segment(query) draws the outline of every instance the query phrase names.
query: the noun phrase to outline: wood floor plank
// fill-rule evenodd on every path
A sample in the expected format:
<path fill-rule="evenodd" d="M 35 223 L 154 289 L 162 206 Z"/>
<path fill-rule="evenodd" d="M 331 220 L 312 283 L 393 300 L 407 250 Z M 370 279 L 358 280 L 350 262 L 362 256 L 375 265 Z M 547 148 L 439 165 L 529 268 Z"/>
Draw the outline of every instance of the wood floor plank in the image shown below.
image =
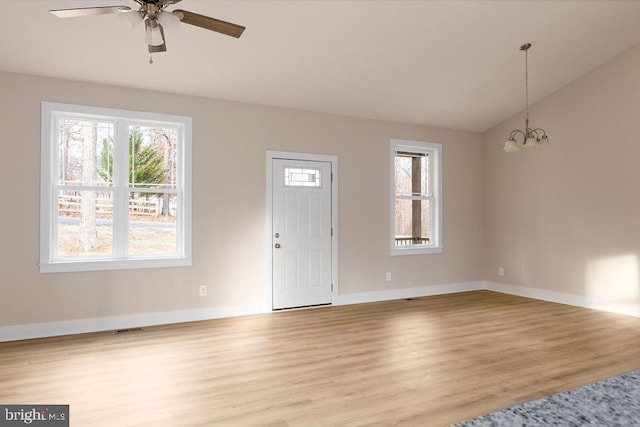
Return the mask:
<path fill-rule="evenodd" d="M 0 404 L 70 403 L 72 426 L 189 426 L 193 425 L 230 426 L 305 426 L 446 425 L 501 408 L 640 368 L 640 319 L 484 291 L 357 305 L 329 307 L 155 327 L 127 334 L 101 333 L 4 343 L 0 344 Z"/>

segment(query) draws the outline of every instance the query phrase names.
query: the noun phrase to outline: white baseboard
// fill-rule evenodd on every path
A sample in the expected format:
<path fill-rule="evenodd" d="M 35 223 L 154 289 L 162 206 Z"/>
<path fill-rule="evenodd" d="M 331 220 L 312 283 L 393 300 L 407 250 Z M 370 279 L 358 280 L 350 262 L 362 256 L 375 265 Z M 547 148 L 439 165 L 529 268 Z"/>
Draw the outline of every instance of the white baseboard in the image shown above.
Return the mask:
<path fill-rule="evenodd" d="M 360 293 L 340 294 L 336 305 L 343 305 L 365 303 L 399 299 L 412 298 L 435 295 L 464 292 L 485 289 L 484 282 L 478 281 L 474 282 L 469 282 L 429 286 L 407 288 Z"/>
<path fill-rule="evenodd" d="M 167 324 L 188 322 L 263 313 L 265 312 L 263 305 L 245 305 L 237 306 L 197 309 L 166 312 L 160 312 L 120 316 L 40 323 L 10 326 L 0 326 L 0 342 L 86 333 L 145 327 Z"/>
<path fill-rule="evenodd" d="M 597 298 L 577 295 L 525 287 L 493 282 L 484 282 L 484 289 L 497 292 L 526 297 L 535 299 L 593 309 L 638 317 L 640 317 L 640 304 L 616 302 L 604 300 Z"/>
<path fill-rule="evenodd" d="M 139 314 L 110 317 L 7 326 L 0 326 L 0 342 L 85 333 L 144 327 L 239 316 L 271 312 L 263 304 L 246 305 Z M 429 296 L 481 290 L 487 290 L 524 297 L 640 317 L 640 304 L 620 303 L 589 297 L 493 282 L 474 281 L 468 282 L 387 290 L 362 293 L 340 294 L 336 305 L 344 305 Z"/>
<path fill-rule="evenodd" d="M 109 317 L 6 326 L 0 326 L 0 342 L 59 336 L 66 335 L 145 327 L 159 325 L 239 316 L 270 312 L 263 304 L 186 310 L 169 312 L 160 312 Z M 484 289 L 484 282 L 468 282 L 464 283 L 408 288 L 364 293 L 339 295 L 338 305 L 352 304 L 453 293 Z"/>

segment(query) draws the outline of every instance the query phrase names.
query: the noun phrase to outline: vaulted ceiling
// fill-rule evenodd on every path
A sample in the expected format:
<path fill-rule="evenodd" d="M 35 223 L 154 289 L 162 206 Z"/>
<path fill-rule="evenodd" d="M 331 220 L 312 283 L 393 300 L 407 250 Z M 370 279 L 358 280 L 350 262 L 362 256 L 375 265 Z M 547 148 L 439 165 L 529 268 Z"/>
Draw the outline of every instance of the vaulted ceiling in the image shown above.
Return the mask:
<path fill-rule="evenodd" d="M 524 99 L 524 56 L 518 47 L 526 41 L 533 45 L 529 53 L 530 98 L 534 103 L 640 42 L 640 1 L 580 1 L 576 0 L 530 1 L 278 0 L 184 0 L 168 9 L 180 8 L 247 26 L 240 40 L 183 24 L 166 34 L 168 52 L 154 54 L 154 64 L 149 64 L 143 25 L 132 28 L 128 20 L 116 15 L 61 19 L 46 12 L 50 9 L 111 5 L 137 6 L 133 0 L 0 0 L 0 70 L 163 91 L 368 118 L 483 132 L 523 109 Z"/>

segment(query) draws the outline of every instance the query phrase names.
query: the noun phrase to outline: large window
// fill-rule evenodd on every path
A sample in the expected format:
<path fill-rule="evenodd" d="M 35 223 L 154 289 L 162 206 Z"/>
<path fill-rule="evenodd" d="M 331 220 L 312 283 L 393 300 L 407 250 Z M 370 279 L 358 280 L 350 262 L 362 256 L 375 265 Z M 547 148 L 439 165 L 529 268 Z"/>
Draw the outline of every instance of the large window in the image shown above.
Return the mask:
<path fill-rule="evenodd" d="M 41 222 L 40 272 L 78 271 L 191 265 L 191 179 L 190 175 L 191 149 L 191 118 L 184 117 L 42 102 Z"/>
<path fill-rule="evenodd" d="M 391 139 L 391 168 L 392 172 L 391 199 L 391 255 L 438 253 L 442 252 L 442 181 L 441 177 L 442 149 L 441 144 L 403 140 Z"/>

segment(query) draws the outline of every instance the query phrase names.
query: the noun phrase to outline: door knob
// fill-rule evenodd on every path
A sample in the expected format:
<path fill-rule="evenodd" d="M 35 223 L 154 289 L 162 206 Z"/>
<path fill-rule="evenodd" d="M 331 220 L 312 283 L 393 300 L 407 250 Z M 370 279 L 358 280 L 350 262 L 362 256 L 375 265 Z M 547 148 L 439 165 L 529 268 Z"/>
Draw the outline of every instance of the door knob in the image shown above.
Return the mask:
<path fill-rule="evenodd" d="M 282 246 L 278 243 L 276 243 L 275 246 L 276 249 L 278 249 Z"/>

